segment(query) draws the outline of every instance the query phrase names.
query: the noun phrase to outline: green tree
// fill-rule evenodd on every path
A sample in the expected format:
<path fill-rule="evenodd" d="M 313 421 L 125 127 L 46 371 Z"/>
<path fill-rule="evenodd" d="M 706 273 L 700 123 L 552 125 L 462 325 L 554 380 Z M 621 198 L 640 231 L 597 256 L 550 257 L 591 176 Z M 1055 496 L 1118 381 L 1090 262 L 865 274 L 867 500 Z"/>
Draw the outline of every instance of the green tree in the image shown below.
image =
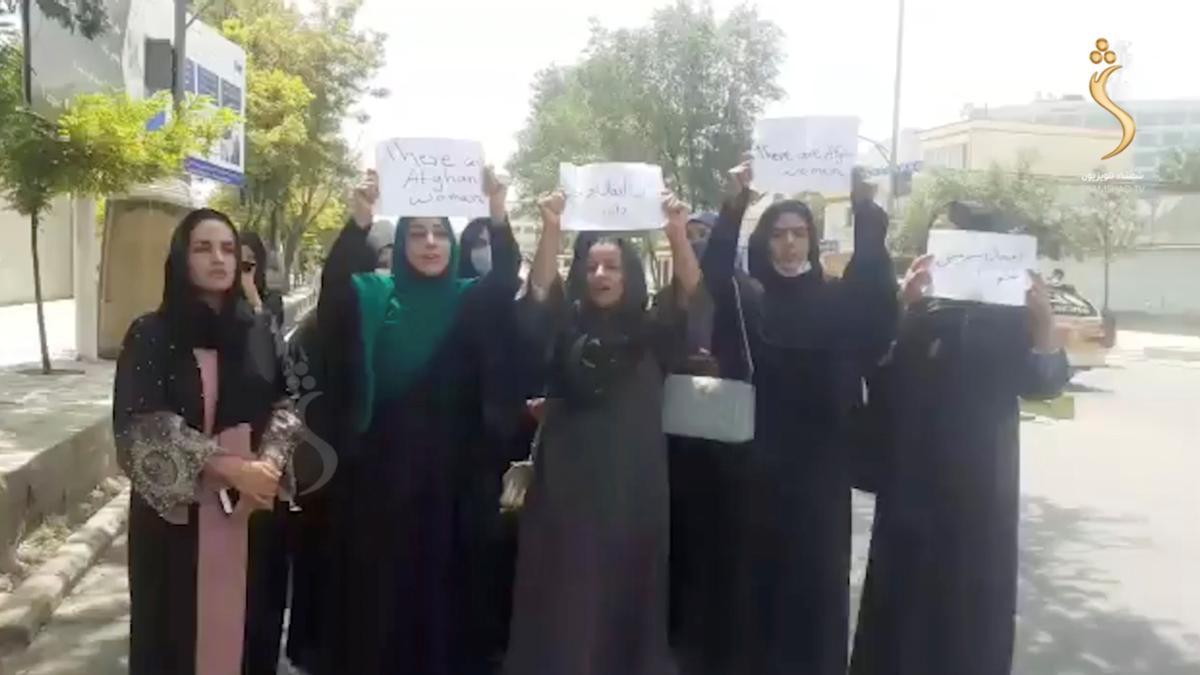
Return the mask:
<path fill-rule="evenodd" d="M 55 197 L 70 193 L 98 197 L 127 190 L 132 186 L 181 172 L 184 157 L 210 147 L 235 120 L 227 110 L 212 115 L 209 102 L 191 98 L 173 114 L 162 128 L 153 132 L 145 130 L 148 121 L 172 105 L 167 93 L 145 100 L 133 100 L 125 95 L 90 94 L 77 96 L 68 102 L 55 122 L 32 113 L 23 103 L 21 51 L 10 45 L 0 47 L 0 192 L 19 213 L 29 217 L 35 297 L 43 373 L 51 371 L 45 331 L 38 245 L 39 221 Z"/>
<path fill-rule="evenodd" d="M 364 97 L 387 95 L 384 91 L 368 89 L 368 82 L 383 64 L 383 35 L 353 28 L 363 0 L 317 0 L 308 14 L 281 0 L 227 0 L 209 5 L 199 14 L 203 20 L 219 27 L 225 36 L 245 48 L 248 54 L 247 147 L 246 185 L 240 196 L 225 194 L 218 198 L 225 207 L 241 201 L 236 211 L 243 226 L 260 232 L 273 250 L 281 251 L 287 276 L 307 234 L 333 209 L 355 175 L 355 157 L 340 133 L 345 118 L 367 119 L 357 107 Z"/>
<path fill-rule="evenodd" d="M 971 201 L 1006 214 L 1039 239 L 1039 252 L 1053 258 L 1059 257 L 1067 244 L 1065 230 L 1070 213 L 1062 208 L 1060 191 L 1055 183 L 1031 172 L 1032 156 L 1019 159 L 1015 172 L 995 164 L 985 171 L 977 172 L 936 169 L 927 173 L 917 185 L 906 209 L 902 226 L 892 234 L 891 246 L 896 252 L 915 255 L 924 252 L 928 228 L 938 213 L 952 200 Z"/>
<path fill-rule="evenodd" d="M 1065 221 L 1065 232 L 1070 252 L 1080 258 L 1086 255 L 1098 255 L 1102 258 L 1104 283 L 1103 298 L 1103 309 L 1106 313 L 1109 308 L 1112 261 L 1120 254 L 1134 248 L 1143 230 L 1143 221 L 1138 214 L 1136 197 L 1126 186 L 1097 183 L 1089 188 L 1083 203 L 1070 211 Z"/>
<path fill-rule="evenodd" d="M 1159 178 L 1165 182 L 1177 184 L 1189 188 L 1200 189 L 1200 147 L 1187 150 L 1179 148 L 1173 148 L 1167 157 L 1159 166 Z"/>
<path fill-rule="evenodd" d="M 747 5 L 739 7 L 719 21 L 708 4 L 679 0 L 673 5 L 656 11 L 649 24 L 638 28 L 613 30 L 595 23 L 579 64 L 546 68 L 534 80 L 530 115 L 518 136 L 519 149 L 508 164 L 508 169 L 527 198 L 557 187 L 559 162 L 581 163 L 598 160 L 651 162 L 662 166 L 668 184 L 696 207 L 719 204 L 725 171 L 736 164 L 750 143 L 754 123 L 766 105 L 784 95 L 776 83 L 782 56 L 782 31 Z"/>

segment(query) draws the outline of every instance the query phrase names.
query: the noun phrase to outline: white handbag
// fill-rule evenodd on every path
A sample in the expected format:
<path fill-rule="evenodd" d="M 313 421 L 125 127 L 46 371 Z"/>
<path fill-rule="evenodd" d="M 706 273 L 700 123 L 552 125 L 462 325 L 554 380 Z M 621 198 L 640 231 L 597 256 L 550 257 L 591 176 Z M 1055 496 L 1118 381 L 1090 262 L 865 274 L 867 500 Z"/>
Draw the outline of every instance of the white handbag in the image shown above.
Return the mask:
<path fill-rule="evenodd" d="M 750 382 L 704 376 L 674 374 L 667 377 L 664 386 L 663 413 L 662 421 L 664 432 L 671 435 L 712 440 L 727 443 L 744 443 L 753 439 L 755 430 L 755 389 L 753 385 L 754 365 L 749 343 L 740 291 L 736 280 L 732 280 Z"/>

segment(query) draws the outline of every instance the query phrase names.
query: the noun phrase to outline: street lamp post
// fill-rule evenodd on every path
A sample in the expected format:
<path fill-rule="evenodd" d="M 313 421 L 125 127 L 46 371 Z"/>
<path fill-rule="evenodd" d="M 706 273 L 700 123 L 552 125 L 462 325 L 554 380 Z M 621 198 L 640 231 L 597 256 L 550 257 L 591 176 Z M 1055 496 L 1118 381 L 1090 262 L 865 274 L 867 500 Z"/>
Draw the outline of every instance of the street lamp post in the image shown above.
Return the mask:
<path fill-rule="evenodd" d="M 889 176 L 891 181 L 889 191 L 889 213 L 895 213 L 896 201 L 897 166 L 896 161 L 898 150 L 899 120 L 900 101 L 904 26 L 904 0 L 899 0 L 896 63 L 894 90 L 892 128 L 891 150 L 889 158 Z"/>

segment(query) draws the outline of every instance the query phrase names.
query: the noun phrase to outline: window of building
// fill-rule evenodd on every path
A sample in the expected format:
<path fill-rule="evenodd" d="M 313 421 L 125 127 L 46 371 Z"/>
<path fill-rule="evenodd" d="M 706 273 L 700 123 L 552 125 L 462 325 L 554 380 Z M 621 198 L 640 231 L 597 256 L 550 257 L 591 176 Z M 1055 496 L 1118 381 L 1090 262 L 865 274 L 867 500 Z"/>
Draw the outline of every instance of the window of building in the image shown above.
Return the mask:
<path fill-rule="evenodd" d="M 1162 124 L 1162 113 L 1143 113 L 1139 115 L 1135 115 L 1135 118 L 1139 124 L 1147 126 L 1157 126 Z"/>
<path fill-rule="evenodd" d="M 1141 147 L 1158 147 L 1160 143 L 1159 135 L 1156 133 L 1145 132 L 1147 133 L 1137 133 L 1135 137 L 1137 144 Z"/>
<path fill-rule="evenodd" d="M 1143 151 L 1135 153 L 1135 167 L 1142 168 L 1153 167 L 1157 165 L 1158 159 L 1158 153 Z"/>

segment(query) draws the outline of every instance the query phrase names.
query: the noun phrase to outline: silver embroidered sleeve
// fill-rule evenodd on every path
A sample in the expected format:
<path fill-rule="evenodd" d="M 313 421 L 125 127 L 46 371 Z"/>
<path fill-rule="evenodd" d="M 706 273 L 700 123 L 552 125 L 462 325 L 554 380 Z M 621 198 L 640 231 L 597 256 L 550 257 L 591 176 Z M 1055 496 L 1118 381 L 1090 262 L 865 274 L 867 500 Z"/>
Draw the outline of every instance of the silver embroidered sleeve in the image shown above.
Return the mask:
<path fill-rule="evenodd" d="M 290 465 L 294 452 L 302 439 L 301 435 L 304 425 L 299 416 L 288 405 L 276 409 L 272 415 L 262 435 L 260 457 L 275 464 L 282 471 Z"/>
<path fill-rule="evenodd" d="M 164 518 L 174 507 L 194 502 L 197 483 L 208 459 L 220 451 L 216 442 L 188 426 L 179 415 L 167 411 L 134 415 L 126 431 L 129 451 L 130 478 L 139 495 Z"/>

